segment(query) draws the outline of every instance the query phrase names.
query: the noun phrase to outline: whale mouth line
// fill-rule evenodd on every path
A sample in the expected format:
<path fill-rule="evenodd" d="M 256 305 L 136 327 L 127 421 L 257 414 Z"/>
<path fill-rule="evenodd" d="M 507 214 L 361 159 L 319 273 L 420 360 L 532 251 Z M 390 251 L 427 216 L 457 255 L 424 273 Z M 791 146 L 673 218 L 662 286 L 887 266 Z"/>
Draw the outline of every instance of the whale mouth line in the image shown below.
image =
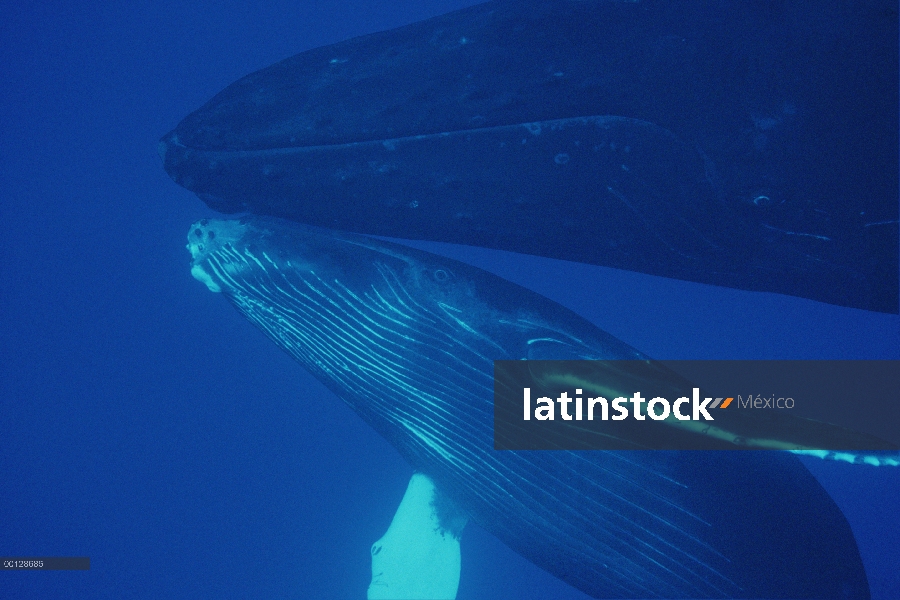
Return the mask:
<path fill-rule="evenodd" d="M 378 137 L 339 141 L 327 144 L 266 145 L 262 144 L 254 147 L 230 147 L 226 145 L 215 147 L 208 144 L 200 144 L 184 143 L 174 130 L 158 143 L 158 152 L 164 163 L 169 151 L 175 148 L 188 152 L 199 152 L 212 157 L 216 156 L 249 157 L 267 153 L 276 156 L 301 152 L 315 153 L 377 146 L 382 145 L 387 152 L 396 150 L 399 145 L 416 142 L 462 136 L 482 135 L 511 132 L 521 129 L 529 137 L 537 137 L 546 132 L 559 132 L 569 127 L 582 126 L 593 124 L 601 129 L 616 124 L 631 124 L 664 131 L 674 138 L 674 134 L 660 125 L 640 119 L 616 115 L 585 115 L 583 116 L 499 124 L 486 127 L 463 128 L 394 137 Z"/>

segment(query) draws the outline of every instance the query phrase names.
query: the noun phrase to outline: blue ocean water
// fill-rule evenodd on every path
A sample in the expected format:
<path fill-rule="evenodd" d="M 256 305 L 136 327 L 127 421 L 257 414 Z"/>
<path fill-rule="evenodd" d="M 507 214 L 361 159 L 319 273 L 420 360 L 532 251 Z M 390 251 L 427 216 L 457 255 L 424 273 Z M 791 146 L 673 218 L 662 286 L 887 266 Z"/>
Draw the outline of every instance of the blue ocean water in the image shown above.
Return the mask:
<path fill-rule="evenodd" d="M 463 2 L 337 0 L 329 3 L 268 2 L 248 6 L 238 2 L 3 3 L 0 24 L 0 358 L 0 555 L 91 556 L 90 572 L 0 572 L 0 598 L 137 598 L 170 597 L 362 598 L 369 579 L 369 547 L 386 529 L 412 471 L 395 451 L 228 305 L 191 278 L 184 243 L 189 223 L 214 213 L 166 177 L 155 150 L 158 138 L 236 78 L 305 49 L 411 22 L 467 5 Z M 647 354 L 660 358 L 900 358 L 900 317 L 829 306 L 794 298 L 749 293 L 507 253 L 434 244 L 417 245 L 480 265 L 570 307 Z M 875 598 L 900 598 L 899 471 L 806 461 L 852 523 Z M 463 573 L 459 598 L 586 598 L 538 569 L 471 524 L 463 537 Z"/>

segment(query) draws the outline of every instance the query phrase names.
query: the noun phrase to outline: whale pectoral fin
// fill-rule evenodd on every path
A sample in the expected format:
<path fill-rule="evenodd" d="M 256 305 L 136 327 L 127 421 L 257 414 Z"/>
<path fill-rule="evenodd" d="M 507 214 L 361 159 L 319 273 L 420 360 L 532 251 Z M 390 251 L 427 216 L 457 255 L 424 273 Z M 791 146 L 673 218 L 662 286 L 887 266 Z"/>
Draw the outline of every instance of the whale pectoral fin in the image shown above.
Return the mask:
<path fill-rule="evenodd" d="M 457 515 L 450 519 L 444 507 L 453 505 L 441 496 L 431 479 L 419 472 L 412 476 L 405 494 L 386 533 L 372 547 L 372 578 L 367 594 L 368 600 L 435 599 L 456 599 L 460 576 L 460 554 L 459 535 L 466 521 Z"/>

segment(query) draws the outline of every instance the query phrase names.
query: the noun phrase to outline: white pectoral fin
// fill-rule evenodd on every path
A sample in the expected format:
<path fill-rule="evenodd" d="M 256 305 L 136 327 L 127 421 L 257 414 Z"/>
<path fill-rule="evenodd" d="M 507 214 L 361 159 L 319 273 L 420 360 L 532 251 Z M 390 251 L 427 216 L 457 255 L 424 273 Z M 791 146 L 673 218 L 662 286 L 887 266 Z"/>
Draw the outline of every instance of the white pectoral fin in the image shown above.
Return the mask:
<path fill-rule="evenodd" d="M 459 527 L 455 533 L 448 529 L 439 515 L 436 507 L 441 505 L 441 499 L 431 479 L 419 472 L 412 476 L 405 494 L 387 531 L 372 547 L 372 580 L 369 586 L 367 596 L 368 600 L 456 599 L 460 575 L 460 562 Z"/>

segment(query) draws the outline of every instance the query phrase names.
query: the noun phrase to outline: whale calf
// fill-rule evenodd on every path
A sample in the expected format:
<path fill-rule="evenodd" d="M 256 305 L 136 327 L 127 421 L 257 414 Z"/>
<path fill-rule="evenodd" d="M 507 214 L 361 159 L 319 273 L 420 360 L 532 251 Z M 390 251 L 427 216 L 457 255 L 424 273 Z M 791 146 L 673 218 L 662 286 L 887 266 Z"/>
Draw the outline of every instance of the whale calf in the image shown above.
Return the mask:
<path fill-rule="evenodd" d="M 442 521 L 451 532 L 468 517 L 535 564 L 595 598 L 869 598 L 868 586 L 854 538 L 841 511 L 796 457 L 786 452 L 672 451 L 497 451 L 493 449 L 493 361 L 530 358 L 647 359 L 641 353 L 550 300 L 475 267 L 391 243 L 269 218 L 252 217 L 229 221 L 202 220 L 190 228 L 188 239 L 193 275 L 212 291 L 222 293 L 241 313 L 349 405 L 431 481 L 446 503 Z"/>

